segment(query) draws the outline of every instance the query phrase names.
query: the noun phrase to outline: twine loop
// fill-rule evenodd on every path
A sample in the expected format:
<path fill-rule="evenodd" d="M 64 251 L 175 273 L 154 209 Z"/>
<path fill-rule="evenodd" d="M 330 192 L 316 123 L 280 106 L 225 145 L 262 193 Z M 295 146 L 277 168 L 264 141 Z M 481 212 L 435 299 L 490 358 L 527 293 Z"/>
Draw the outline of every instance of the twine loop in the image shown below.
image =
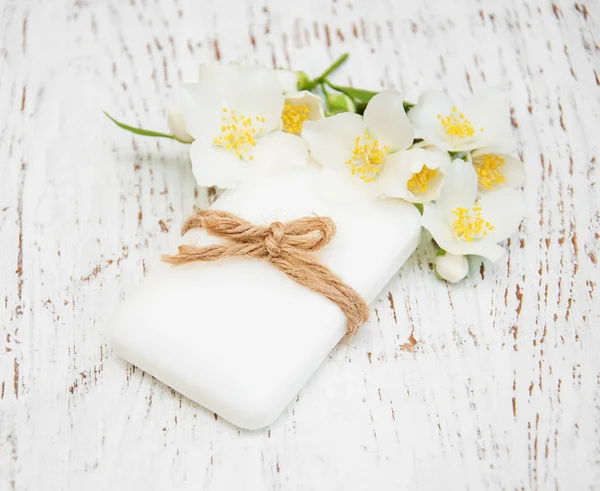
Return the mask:
<path fill-rule="evenodd" d="M 368 320 L 369 312 L 368 306 L 359 294 L 313 257 L 310 253 L 320 249 L 330 242 L 336 232 L 335 224 L 330 217 L 305 217 L 283 223 L 276 220 L 267 226 L 258 226 L 230 213 L 216 210 L 199 210 L 182 225 L 182 235 L 193 228 L 203 228 L 211 235 L 225 239 L 228 243 L 199 247 L 192 245 L 180 245 L 177 254 L 163 256 L 163 261 L 175 266 L 197 261 L 213 261 L 229 257 L 244 256 L 266 260 L 298 283 L 324 296 L 338 305 L 348 318 L 348 331 L 353 334 L 362 324 Z"/>

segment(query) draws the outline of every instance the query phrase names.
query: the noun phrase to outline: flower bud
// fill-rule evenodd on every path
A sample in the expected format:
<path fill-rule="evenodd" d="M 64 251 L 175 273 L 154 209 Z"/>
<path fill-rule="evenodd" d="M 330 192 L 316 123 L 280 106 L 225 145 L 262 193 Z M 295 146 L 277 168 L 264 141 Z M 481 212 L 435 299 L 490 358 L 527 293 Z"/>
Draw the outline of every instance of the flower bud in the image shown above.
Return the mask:
<path fill-rule="evenodd" d="M 328 109 L 332 115 L 344 112 L 356 112 L 356 106 L 354 102 L 350 97 L 345 94 L 341 93 L 334 94 L 327 94 L 326 99 L 327 97 Z"/>
<path fill-rule="evenodd" d="M 310 79 L 305 71 L 296 71 L 297 79 L 297 90 L 299 91 L 304 90 Z"/>
<path fill-rule="evenodd" d="M 185 143 L 190 143 L 194 141 L 194 139 L 186 130 L 185 122 L 182 111 L 179 108 L 173 107 L 168 110 L 168 124 L 171 134 L 179 141 Z"/>
<path fill-rule="evenodd" d="M 436 271 L 439 277 L 451 283 L 457 283 L 467 276 L 469 269 L 469 265 L 466 257 L 461 255 L 456 255 L 447 252 L 438 255 L 436 259 Z"/>

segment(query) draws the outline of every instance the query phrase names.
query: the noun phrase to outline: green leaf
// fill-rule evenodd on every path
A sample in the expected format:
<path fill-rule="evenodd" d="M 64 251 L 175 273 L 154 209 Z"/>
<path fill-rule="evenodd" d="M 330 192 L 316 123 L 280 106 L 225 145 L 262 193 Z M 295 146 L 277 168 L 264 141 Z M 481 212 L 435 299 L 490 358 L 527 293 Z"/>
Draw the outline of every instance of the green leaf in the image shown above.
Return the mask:
<path fill-rule="evenodd" d="M 324 91 L 325 93 L 328 109 L 331 115 L 337 114 L 345 112 L 356 112 L 356 107 L 354 101 L 352 98 L 342 93 L 337 93 L 331 94 Z"/>
<path fill-rule="evenodd" d="M 378 92 L 355 88 L 353 87 L 348 87 L 340 86 L 333 84 L 327 80 L 325 80 L 328 86 L 335 90 L 343 93 L 359 101 L 364 103 L 368 103 L 372 97 L 374 97 Z"/>
<path fill-rule="evenodd" d="M 124 123 L 120 122 L 111 116 L 105 111 L 103 111 L 106 116 L 118 126 L 123 129 L 138 135 L 153 137 L 159 137 L 173 139 L 181 142 L 182 143 L 187 143 L 179 140 L 173 135 L 140 128 L 131 126 Z"/>
<path fill-rule="evenodd" d="M 413 203 L 416 208 L 417 208 L 421 215 L 423 215 L 424 209 L 424 207 L 422 203 Z"/>
<path fill-rule="evenodd" d="M 360 115 L 363 116 L 367 106 L 367 103 L 360 101 L 356 101 L 356 107 L 355 112 Z"/>
<path fill-rule="evenodd" d="M 363 114 L 367 104 L 379 92 L 351 87 L 340 86 L 333 84 L 328 80 L 323 81 L 331 88 L 343 93 L 356 100 L 357 113 Z M 408 112 L 415 104 L 405 101 L 404 100 L 403 105 L 405 112 Z"/>

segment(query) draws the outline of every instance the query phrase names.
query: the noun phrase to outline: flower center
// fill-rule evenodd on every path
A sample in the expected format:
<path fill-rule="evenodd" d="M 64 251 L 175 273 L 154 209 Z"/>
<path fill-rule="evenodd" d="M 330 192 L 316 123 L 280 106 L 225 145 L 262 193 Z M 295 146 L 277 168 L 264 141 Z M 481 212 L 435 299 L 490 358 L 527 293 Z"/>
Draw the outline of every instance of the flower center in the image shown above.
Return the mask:
<path fill-rule="evenodd" d="M 413 193 L 422 193 L 426 191 L 430 182 L 436 177 L 437 173 L 437 169 L 430 169 L 424 164 L 420 172 L 413 174 L 412 178 L 408 181 L 407 186 L 409 190 Z"/>
<path fill-rule="evenodd" d="M 477 158 L 473 162 L 478 178 L 479 184 L 489 190 L 493 189 L 495 185 L 505 183 L 506 180 L 501 168 L 504 166 L 505 160 L 498 155 L 491 154 L 487 154 Z"/>
<path fill-rule="evenodd" d="M 494 229 L 494 227 L 490 222 L 483 219 L 481 215 L 482 208 L 477 201 L 470 210 L 466 208 L 458 207 L 451 212 L 457 217 L 452 226 L 452 230 L 455 237 L 470 242 L 475 238 L 480 238 L 486 236 L 488 232 Z"/>
<path fill-rule="evenodd" d="M 365 131 L 363 136 L 357 136 L 355 142 L 355 146 L 352 157 L 344 163 L 350 166 L 352 175 L 356 175 L 365 182 L 370 182 L 374 180 L 381 170 L 383 162 L 389 151 L 388 146 L 380 146 L 378 140 L 373 140 L 368 131 Z"/>
<path fill-rule="evenodd" d="M 472 137 L 475 133 L 475 129 L 469 119 L 466 118 L 463 113 L 457 113 L 457 106 L 453 106 L 451 114 L 444 116 L 438 113 L 437 117 L 445 129 L 447 135 L 461 139 Z M 484 131 L 484 128 L 480 128 L 480 131 Z"/>
<path fill-rule="evenodd" d="M 283 131 L 292 134 L 300 135 L 302 131 L 303 122 L 307 120 L 310 114 L 310 110 L 307 104 L 295 105 L 289 104 L 285 104 L 282 115 Z"/>
<path fill-rule="evenodd" d="M 260 116 L 253 117 L 242 115 L 237 115 L 234 110 L 223 108 L 222 111 L 224 114 L 222 118 L 221 134 L 212 140 L 215 145 L 232 151 L 241 159 L 244 154 L 249 152 L 256 144 L 255 137 L 259 136 L 265 129 L 259 126 L 265 122 L 265 118 Z M 250 155 L 249 160 L 254 159 Z M 255 124 L 260 127 L 255 128 Z"/>

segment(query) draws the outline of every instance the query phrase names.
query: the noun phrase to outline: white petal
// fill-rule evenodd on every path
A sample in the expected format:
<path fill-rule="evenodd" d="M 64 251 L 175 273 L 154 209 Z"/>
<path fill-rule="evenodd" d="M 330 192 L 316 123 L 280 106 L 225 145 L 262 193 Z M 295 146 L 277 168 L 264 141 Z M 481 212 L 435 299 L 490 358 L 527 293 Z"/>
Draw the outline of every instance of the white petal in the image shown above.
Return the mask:
<path fill-rule="evenodd" d="M 474 255 L 483 257 L 493 262 L 498 261 L 506 252 L 504 248 L 496 244 L 494 241 L 485 239 L 476 239 L 471 242 L 463 241 L 455 248 L 455 253 L 467 255 Z"/>
<path fill-rule="evenodd" d="M 216 186 L 220 188 L 231 188 L 235 187 L 243 180 L 247 178 L 251 170 L 248 161 L 242 159 L 238 157 L 231 151 L 216 147 L 205 139 L 194 141 L 190 147 L 190 157 L 194 175 L 199 186 Z"/>
<path fill-rule="evenodd" d="M 452 103 L 446 94 L 436 89 L 430 89 L 422 94 L 417 105 L 409 110 L 408 117 L 415 128 L 415 136 L 434 144 L 443 150 L 453 150 L 453 147 L 445 140 L 445 133 L 437 116 L 450 114 L 452 110 Z"/>
<path fill-rule="evenodd" d="M 412 160 L 411 165 L 411 174 L 408 178 L 409 181 L 415 174 L 421 172 L 425 166 L 432 170 L 436 170 L 436 175 L 427 185 L 427 190 L 415 194 L 409 189 L 409 196 L 406 200 L 416 203 L 422 203 L 438 199 L 442 187 L 444 182 L 446 169 L 451 163 L 449 154 L 446 152 L 430 146 L 430 147 L 411 149 Z"/>
<path fill-rule="evenodd" d="M 436 176 L 429 182 L 426 190 L 421 193 L 416 194 L 411 192 L 411 195 L 408 200 L 414 203 L 423 203 L 431 201 L 438 199 L 441 188 L 443 185 L 445 176 L 443 171 L 438 170 Z"/>
<path fill-rule="evenodd" d="M 322 98 L 311 92 L 303 90 L 298 92 L 293 92 L 285 94 L 285 104 L 298 105 L 306 105 L 309 110 L 308 120 L 312 121 L 316 121 L 324 118 L 324 102 Z"/>
<path fill-rule="evenodd" d="M 461 159 L 456 159 L 447 167 L 443 185 L 440 191 L 437 203 L 443 214 L 446 221 L 453 221 L 452 211 L 458 207 L 471 208 L 476 200 L 478 185 L 477 175 L 472 164 Z"/>
<path fill-rule="evenodd" d="M 222 124 L 223 108 L 234 110 L 237 114 L 249 117 L 262 116 L 266 121 L 259 126 L 267 133 L 279 126 L 283 104 L 283 97 L 281 93 L 278 79 L 274 71 L 261 68 L 244 68 L 236 64 L 224 64 L 220 65 L 205 65 L 201 67 L 198 83 L 183 85 L 183 106 L 186 128 L 191 135 L 198 139 L 204 137 L 211 139 L 219 135 Z"/>
<path fill-rule="evenodd" d="M 433 146 L 433 150 L 414 148 L 393 153 L 387 156 L 379 177 L 382 194 L 389 197 L 401 198 L 414 203 L 421 203 L 437 199 L 444 179 L 445 169 L 450 162 L 450 158 L 447 152 L 440 151 Z M 409 180 L 423 169 L 424 165 L 433 170 L 437 170 L 436 176 L 429 182 L 427 188 L 424 192 L 415 194 L 411 192 L 407 185 Z"/>
<path fill-rule="evenodd" d="M 483 218 L 494 226 L 494 229 L 488 232 L 486 238 L 492 241 L 497 242 L 503 241 L 516 231 L 525 214 L 525 206 L 522 192 L 512 189 L 503 189 L 498 191 L 487 194 L 479 200 L 479 204 L 482 208 L 481 213 Z"/>
<path fill-rule="evenodd" d="M 464 103 L 458 112 L 462 112 L 471 123 L 475 132 L 472 137 L 462 138 L 449 138 L 455 149 L 459 151 L 466 151 L 491 145 L 513 145 L 513 139 L 510 121 L 509 105 L 506 94 L 494 88 L 490 88 L 480 93 L 476 94 Z"/>
<path fill-rule="evenodd" d="M 422 222 L 423 227 L 429 231 L 434 239 L 441 248 L 450 253 L 458 255 L 476 255 L 484 257 L 492 261 L 496 261 L 505 253 L 504 249 L 496 244 L 492 239 L 488 237 L 484 239 L 475 239 L 471 242 L 464 240 L 456 239 L 453 235 L 449 224 L 443 215 L 442 211 L 435 203 L 424 203 L 424 210 Z"/>
<path fill-rule="evenodd" d="M 260 172 L 269 173 L 279 168 L 306 166 L 308 159 L 308 148 L 306 142 L 298 136 L 280 132 L 273 132 L 265 137 L 258 139 L 257 144 L 253 149 L 251 153 L 253 159 L 249 162 L 252 169 Z"/>
<path fill-rule="evenodd" d="M 523 162 L 519 159 L 507 154 L 500 154 L 499 156 L 504 159 L 503 174 L 504 172 L 505 180 L 504 187 L 511 188 L 517 188 L 523 186 L 525 181 L 525 167 Z"/>
<path fill-rule="evenodd" d="M 516 142 L 514 139 L 509 142 L 500 143 L 476 149 L 471 152 L 473 158 L 487 154 L 510 154 L 516 151 Z"/>
<path fill-rule="evenodd" d="M 406 151 L 410 159 L 409 168 L 411 175 L 420 172 L 425 164 L 428 164 L 428 167 L 433 169 L 438 167 L 430 167 L 431 163 L 429 163 L 427 157 L 429 153 L 421 148 L 412 148 Z"/>
<path fill-rule="evenodd" d="M 412 150 L 403 150 L 390 154 L 386 157 L 380 174 L 378 178 L 381 194 L 387 197 L 406 199 L 413 195 L 407 189 L 407 182 L 412 176 L 411 166 L 412 160 L 411 154 Z"/>
<path fill-rule="evenodd" d="M 391 150 L 402 150 L 407 148 L 413 143 L 414 137 L 414 131 L 412 125 L 405 112 L 403 105 L 403 99 L 399 92 L 392 90 L 387 90 L 381 92 L 373 97 L 369 102 L 364 113 L 364 120 L 367 127 L 372 136 L 379 141 L 382 146 L 386 146 Z"/>
<path fill-rule="evenodd" d="M 422 226 L 428 230 L 434 239 L 441 248 L 447 251 L 460 254 L 460 252 L 455 252 L 454 238 L 449 225 L 444 219 L 442 215 L 442 211 L 438 205 L 434 203 L 424 203 L 424 210 L 422 220 Z"/>
<path fill-rule="evenodd" d="M 298 85 L 298 78 L 297 74 L 293 71 L 285 69 L 278 69 L 275 71 L 277 76 L 281 87 L 281 91 L 285 94 L 289 92 L 293 92 L 297 91 Z"/>
<path fill-rule="evenodd" d="M 268 133 L 279 127 L 281 122 L 281 116 L 284 104 L 284 99 L 280 89 L 279 81 L 276 74 L 272 70 L 261 68 L 244 68 L 236 80 L 237 86 L 235 97 L 231 103 L 233 108 L 239 113 L 250 117 L 259 116 L 264 117 L 265 121 L 261 126 L 267 134 Z"/>
<path fill-rule="evenodd" d="M 216 137 L 219 129 L 218 124 L 222 115 L 222 102 L 224 98 L 216 94 L 210 97 L 205 84 L 194 83 L 182 85 L 182 110 L 184 118 L 186 131 L 194 138 L 200 138 L 209 136 Z"/>
<path fill-rule="evenodd" d="M 445 172 L 449 165 L 451 164 L 452 160 L 448 152 L 440 149 L 433 145 L 426 145 L 420 148 L 428 153 L 425 162 L 429 168 L 434 169 L 440 169 Z"/>
<path fill-rule="evenodd" d="M 235 79 L 239 77 L 242 67 L 237 64 L 225 64 L 213 63 L 200 65 L 199 82 L 190 84 L 184 84 L 182 88 L 182 108 L 184 116 L 186 129 L 194 138 L 214 138 L 219 130 L 221 124 L 222 108 L 230 101 L 232 92 L 236 91 Z"/>
<path fill-rule="evenodd" d="M 479 133 L 478 144 L 475 148 L 491 145 L 497 145 L 502 144 L 507 145 L 511 144 L 513 139 L 510 118 L 510 107 L 507 94 L 495 88 L 490 88 L 485 91 L 475 95 L 464 104 L 464 111 L 471 121 L 477 132 L 483 127 L 483 132 Z"/>
<path fill-rule="evenodd" d="M 302 137 L 307 141 L 312 157 L 322 165 L 340 171 L 345 169 L 349 173 L 348 165 L 344 163 L 351 158 L 357 136 L 361 137 L 366 129 L 363 120 L 359 115 L 351 113 L 343 113 L 317 121 L 306 121 L 303 126 Z"/>
<path fill-rule="evenodd" d="M 505 96 L 499 91 L 492 89 L 475 96 L 454 111 L 451 101 L 442 93 L 436 90 L 431 90 L 425 93 L 419 100 L 419 104 L 410 110 L 409 117 L 415 126 L 417 135 L 445 150 L 466 151 L 494 144 L 514 145 L 510 126 L 509 109 Z M 472 125 L 474 132 L 472 136 L 459 137 L 449 134 L 438 116 L 442 118 L 453 114 L 458 115 L 462 114 Z"/>
<path fill-rule="evenodd" d="M 168 123 L 169 129 L 171 134 L 177 138 L 181 142 L 191 143 L 194 139 L 186 130 L 184 116 L 183 118 L 183 113 L 180 108 L 175 107 L 171 107 L 168 111 Z"/>
<path fill-rule="evenodd" d="M 457 283 L 467 276 L 469 269 L 469 264 L 465 256 L 446 253 L 447 254 L 440 255 L 436 257 L 436 271 L 440 277 L 451 283 Z"/>
<path fill-rule="evenodd" d="M 376 199 L 379 193 L 379 188 L 375 182 L 366 183 L 347 172 L 323 167 L 321 170 L 320 178 L 318 183 L 320 195 L 329 200 L 334 202 L 347 203 L 357 200 L 372 200 Z"/>
<path fill-rule="evenodd" d="M 522 187 L 525 181 L 525 170 L 523 162 L 519 159 L 507 154 L 500 154 L 496 153 L 492 155 L 496 155 L 504 160 L 503 164 L 499 170 L 504 177 L 504 182 L 502 183 L 495 184 L 492 189 L 489 189 L 480 184 L 479 189 L 479 194 L 483 196 L 492 192 L 507 188 L 512 189 Z M 490 153 L 482 154 L 473 152 L 474 163 L 477 164 L 479 159 L 484 155 L 490 155 Z"/>
<path fill-rule="evenodd" d="M 467 255 L 474 255 L 483 257 L 493 262 L 497 261 L 506 253 L 505 249 L 494 242 L 495 241 L 484 239 L 476 239 L 471 242 L 463 241 L 455 249 L 456 253 Z"/>

